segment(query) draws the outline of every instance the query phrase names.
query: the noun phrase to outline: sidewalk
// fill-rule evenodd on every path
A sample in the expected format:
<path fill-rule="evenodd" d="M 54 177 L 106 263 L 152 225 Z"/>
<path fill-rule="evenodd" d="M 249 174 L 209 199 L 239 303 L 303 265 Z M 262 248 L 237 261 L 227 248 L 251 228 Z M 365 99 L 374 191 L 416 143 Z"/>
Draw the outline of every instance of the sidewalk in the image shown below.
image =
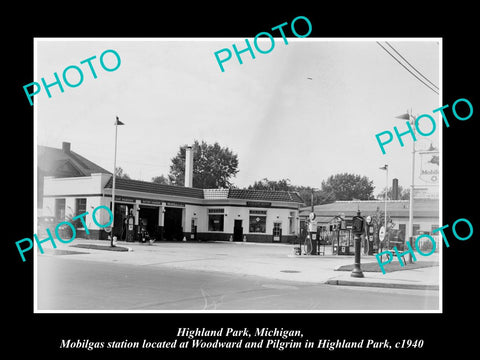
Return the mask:
<path fill-rule="evenodd" d="M 74 259 L 122 263 L 143 266 L 165 267 L 188 270 L 233 273 L 239 275 L 250 275 L 297 282 L 337 285 L 380 287 L 425 290 L 438 290 L 440 281 L 439 266 L 409 269 L 407 264 L 404 270 L 388 272 L 384 275 L 380 272 L 363 272 L 364 278 L 351 278 L 351 271 L 338 271 L 338 267 L 354 264 L 354 256 L 344 256 L 332 255 L 330 246 L 326 246 L 326 255 L 294 255 L 294 246 L 283 244 L 248 243 L 238 242 L 157 242 L 152 244 L 133 242 L 117 242 L 117 246 L 126 248 L 131 251 L 108 251 L 109 241 L 77 239 L 68 244 L 57 244 L 57 250 L 45 249 L 44 255 L 37 251 L 38 256 L 43 256 L 64 255 Z M 427 257 L 417 256 L 417 263 L 426 262 L 439 262 L 439 253 Z M 361 256 L 361 264 L 377 262 L 375 256 Z M 396 256 L 392 262 L 398 262 Z M 86 248 L 90 244 L 92 248 Z"/>

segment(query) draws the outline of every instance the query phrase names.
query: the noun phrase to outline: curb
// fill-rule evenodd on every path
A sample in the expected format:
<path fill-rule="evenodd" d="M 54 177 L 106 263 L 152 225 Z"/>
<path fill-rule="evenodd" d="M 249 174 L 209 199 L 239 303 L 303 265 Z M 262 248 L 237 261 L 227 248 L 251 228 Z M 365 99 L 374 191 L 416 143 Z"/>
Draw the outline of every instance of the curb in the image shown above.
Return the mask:
<path fill-rule="evenodd" d="M 217 240 L 213 241 L 202 241 L 200 242 L 207 243 L 219 243 L 224 244 L 241 245 L 245 245 L 266 246 L 277 246 L 282 247 L 293 246 L 293 244 L 287 243 L 271 243 L 253 242 L 245 241 L 247 242 L 241 241 L 222 241 Z"/>
<path fill-rule="evenodd" d="M 332 285 L 355 286 L 373 287 L 390 288 L 404 289 L 425 290 L 439 290 L 439 286 L 430 284 L 407 284 L 395 283 L 375 282 L 355 281 L 351 280 L 332 279 L 325 281 L 325 284 Z"/>
<path fill-rule="evenodd" d="M 83 243 L 85 244 L 80 243 L 80 244 L 71 245 L 70 247 L 86 249 L 92 250 L 109 251 L 129 252 L 133 252 L 133 249 L 130 247 L 119 245 L 114 246 L 113 248 L 108 245 L 88 244 Z"/>

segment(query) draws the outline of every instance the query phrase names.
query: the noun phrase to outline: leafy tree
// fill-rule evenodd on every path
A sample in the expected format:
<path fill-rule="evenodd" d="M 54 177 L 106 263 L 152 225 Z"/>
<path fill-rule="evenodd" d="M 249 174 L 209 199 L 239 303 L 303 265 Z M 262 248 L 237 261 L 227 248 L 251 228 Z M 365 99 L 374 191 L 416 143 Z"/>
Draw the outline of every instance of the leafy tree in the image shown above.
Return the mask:
<path fill-rule="evenodd" d="M 216 141 L 212 146 L 203 141 L 200 144 L 196 139 L 192 147 L 193 153 L 193 187 L 200 188 L 226 188 L 232 185 L 230 179 L 238 173 L 238 157 L 227 147 L 221 147 Z M 173 158 L 168 177 L 171 184 L 180 185 L 184 185 L 185 173 L 185 150 L 188 145 L 184 145 L 179 148 L 177 155 Z"/>
<path fill-rule="evenodd" d="M 167 185 L 171 184 L 170 183 L 169 178 L 163 175 L 159 175 L 161 176 L 152 177 L 151 181 L 155 183 Z"/>
<path fill-rule="evenodd" d="M 322 190 L 314 189 L 309 186 L 296 186 L 295 189 L 299 194 L 304 201 L 307 207 L 312 205 L 312 189 L 313 191 L 313 205 L 318 205 L 331 203 L 335 201 L 335 198 L 333 193 Z"/>
<path fill-rule="evenodd" d="M 131 179 L 129 175 L 123 172 L 125 171 L 121 168 L 123 167 L 116 167 L 115 172 L 115 177 L 118 178 L 123 179 L 127 179 L 127 180 Z"/>
<path fill-rule="evenodd" d="M 277 181 L 273 180 L 269 180 L 266 178 L 261 179 L 263 180 L 255 181 L 254 184 L 249 186 L 248 189 L 261 190 L 284 191 L 294 191 L 289 179 L 282 179 Z"/>
<path fill-rule="evenodd" d="M 370 200 L 374 199 L 373 192 L 374 188 L 373 181 L 368 179 L 368 177 L 354 174 L 344 173 L 333 175 L 323 181 L 321 190 L 328 194 L 333 194 L 335 200 Z"/>

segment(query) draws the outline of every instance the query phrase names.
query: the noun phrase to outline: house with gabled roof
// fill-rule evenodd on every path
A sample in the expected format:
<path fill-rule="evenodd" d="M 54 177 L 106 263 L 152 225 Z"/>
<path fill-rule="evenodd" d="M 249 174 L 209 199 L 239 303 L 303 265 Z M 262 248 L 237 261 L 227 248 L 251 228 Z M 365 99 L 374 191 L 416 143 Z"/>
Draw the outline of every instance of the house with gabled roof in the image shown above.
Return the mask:
<path fill-rule="evenodd" d="M 42 209 L 43 195 L 43 181 L 45 176 L 56 177 L 74 177 L 89 176 L 94 173 L 100 173 L 111 174 L 110 172 L 75 152 L 71 150 L 71 144 L 68 142 L 62 142 L 62 149 L 39 145 L 37 147 L 37 207 Z"/>

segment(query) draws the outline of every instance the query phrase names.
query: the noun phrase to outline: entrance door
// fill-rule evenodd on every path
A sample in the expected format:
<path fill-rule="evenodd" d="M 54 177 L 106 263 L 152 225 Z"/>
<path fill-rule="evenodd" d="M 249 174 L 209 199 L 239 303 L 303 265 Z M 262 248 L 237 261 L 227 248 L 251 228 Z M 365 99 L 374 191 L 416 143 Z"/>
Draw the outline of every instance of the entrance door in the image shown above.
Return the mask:
<path fill-rule="evenodd" d="M 234 221 L 234 228 L 233 241 L 242 241 L 243 235 L 243 231 L 242 220 L 236 219 Z"/>
<path fill-rule="evenodd" d="M 146 231 L 151 238 L 158 238 L 157 230 L 158 224 L 159 208 L 145 205 L 141 205 L 139 213 L 139 224 L 140 228 L 139 230 L 141 233 L 142 229 Z"/>
<path fill-rule="evenodd" d="M 281 223 L 279 222 L 274 222 L 273 233 L 273 241 L 278 242 L 282 241 L 281 240 L 282 232 Z"/>
<path fill-rule="evenodd" d="M 128 214 L 128 205 L 127 204 L 115 203 L 115 217 L 113 227 L 113 235 L 118 236 L 116 237 L 120 240 L 125 240 L 126 236 L 126 227 L 125 221 L 126 217 Z"/>
<path fill-rule="evenodd" d="M 176 241 L 180 241 L 183 239 L 182 216 L 183 210 L 182 208 L 166 207 L 164 217 L 164 238 L 170 241 L 174 240 Z"/>
<path fill-rule="evenodd" d="M 190 239 L 192 240 L 196 240 L 197 238 L 197 218 L 192 218 L 191 221 L 191 228 Z"/>

